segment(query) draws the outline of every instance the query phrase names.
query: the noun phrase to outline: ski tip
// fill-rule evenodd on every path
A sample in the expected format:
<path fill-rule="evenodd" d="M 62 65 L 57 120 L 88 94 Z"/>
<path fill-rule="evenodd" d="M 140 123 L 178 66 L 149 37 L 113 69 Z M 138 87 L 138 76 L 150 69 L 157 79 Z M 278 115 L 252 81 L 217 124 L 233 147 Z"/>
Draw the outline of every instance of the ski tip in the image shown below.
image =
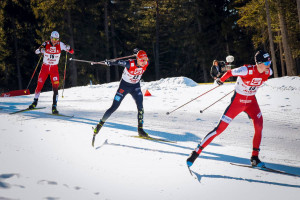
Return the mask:
<path fill-rule="evenodd" d="M 169 115 L 170 113 L 171 112 L 167 112 L 166 115 Z"/>
<path fill-rule="evenodd" d="M 200 113 L 203 113 L 203 110 L 200 110 Z"/>

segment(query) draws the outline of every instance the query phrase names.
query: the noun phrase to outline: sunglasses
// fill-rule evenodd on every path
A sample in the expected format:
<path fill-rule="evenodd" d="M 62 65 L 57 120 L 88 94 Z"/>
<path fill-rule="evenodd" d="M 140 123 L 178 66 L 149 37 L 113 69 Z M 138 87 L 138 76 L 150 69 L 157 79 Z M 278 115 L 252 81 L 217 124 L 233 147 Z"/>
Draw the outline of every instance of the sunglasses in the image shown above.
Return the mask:
<path fill-rule="evenodd" d="M 271 64 L 271 61 L 265 61 L 267 62 L 263 62 L 265 66 L 267 66 Z"/>
<path fill-rule="evenodd" d="M 50 38 L 54 41 L 59 41 L 59 38 Z"/>

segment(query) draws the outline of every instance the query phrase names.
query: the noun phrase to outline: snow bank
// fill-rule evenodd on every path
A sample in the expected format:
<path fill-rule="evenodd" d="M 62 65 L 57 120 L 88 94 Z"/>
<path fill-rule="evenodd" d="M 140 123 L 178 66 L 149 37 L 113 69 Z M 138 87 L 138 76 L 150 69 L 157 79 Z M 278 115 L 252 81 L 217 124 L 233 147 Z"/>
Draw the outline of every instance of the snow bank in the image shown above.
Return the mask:
<path fill-rule="evenodd" d="M 144 89 L 148 89 L 165 90 L 172 89 L 176 90 L 178 88 L 194 87 L 198 85 L 196 82 L 189 78 L 185 77 L 177 77 L 173 78 L 169 78 L 161 79 L 159 81 L 155 81 L 144 83 L 143 81 L 142 86 Z"/>
<path fill-rule="evenodd" d="M 265 84 L 265 86 L 271 87 L 273 89 L 280 91 L 290 91 L 299 92 L 300 90 L 300 77 L 295 76 L 291 77 L 290 77 L 284 76 L 286 77 L 277 78 L 273 78 L 268 80 Z"/>

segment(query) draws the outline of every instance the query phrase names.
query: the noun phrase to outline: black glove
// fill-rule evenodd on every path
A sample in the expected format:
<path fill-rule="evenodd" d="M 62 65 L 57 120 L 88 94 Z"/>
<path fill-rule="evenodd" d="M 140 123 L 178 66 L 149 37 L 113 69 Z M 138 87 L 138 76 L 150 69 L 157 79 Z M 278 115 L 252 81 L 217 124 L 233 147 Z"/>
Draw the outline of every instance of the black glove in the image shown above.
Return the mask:
<path fill-rule="evenodd" d="M 111 66 L 111 62 L 110 61 L 106 59 L 104 63 L 108 66 Z"/>
<path fill-rule="evenodd" d="M 137 54 L 139 51 L 138 47 L 137 49 L 136 47 L 133 51 L 134 54 Z"/>
<path fill-rule="evenodd" d="M 218 78 L 217 77 L 216 82 L 218 85 L 223 85 L 223 82 Z"/>

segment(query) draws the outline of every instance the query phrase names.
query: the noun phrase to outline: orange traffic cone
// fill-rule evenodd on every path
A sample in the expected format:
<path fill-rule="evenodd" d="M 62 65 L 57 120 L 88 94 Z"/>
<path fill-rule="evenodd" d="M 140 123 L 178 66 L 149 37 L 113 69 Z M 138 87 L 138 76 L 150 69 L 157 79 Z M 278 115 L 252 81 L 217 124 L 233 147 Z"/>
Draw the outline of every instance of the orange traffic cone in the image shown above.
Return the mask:
<path fill-rule="evenodd" d="M 153 96 L 151 94 L 147 89 L 144 93 L 144 96 Z"/>

